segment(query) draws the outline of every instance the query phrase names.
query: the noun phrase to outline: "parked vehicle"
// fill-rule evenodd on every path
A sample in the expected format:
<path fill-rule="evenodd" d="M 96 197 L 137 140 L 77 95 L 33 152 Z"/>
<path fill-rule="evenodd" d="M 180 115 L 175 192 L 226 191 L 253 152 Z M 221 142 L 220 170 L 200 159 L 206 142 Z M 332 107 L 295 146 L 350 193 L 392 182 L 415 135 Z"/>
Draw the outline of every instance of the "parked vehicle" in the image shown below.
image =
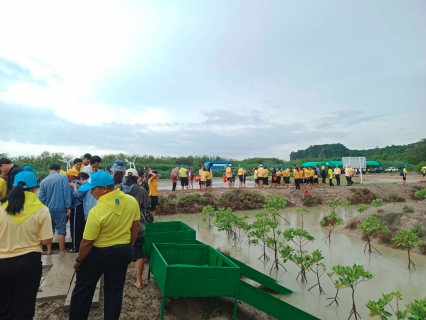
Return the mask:
<path fill-rule="evenodd" d="M 370 173 L 382 173 L 383 171 L 382 167 L 376 167 L 378 168 L 374 168 L 370 170 Z"/>
<path fill-rule="evenodd" d="M 399 170 L 397 168 L 393 167 L 387 167 L 389 168 L 385 169 L 385 172 L 389 173 L 390 171 L 390 173 L 394 172 L 398 172 Z"/>

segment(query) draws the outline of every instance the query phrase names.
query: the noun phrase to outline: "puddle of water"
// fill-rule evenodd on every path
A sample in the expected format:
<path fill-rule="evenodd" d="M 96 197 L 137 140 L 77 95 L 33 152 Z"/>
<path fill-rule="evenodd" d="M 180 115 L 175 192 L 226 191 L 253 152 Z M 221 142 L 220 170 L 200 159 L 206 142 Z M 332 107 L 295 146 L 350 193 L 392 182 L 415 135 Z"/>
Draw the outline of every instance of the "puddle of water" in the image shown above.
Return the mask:
<path fill-rule="evenodd" d="M 305 215 L 304 220 L 304 227 L 315 237 L 315 241 L 304 248 L 309 251 L 321 249 L 325 258 L 323 262 L 329 269 L 336 264 L 347 265 L 360 264 L 375 276 L 372 280 L 359 284 L 355 294 L 357 309 L 363 319 L 369 318 L 369 313 L 365 305 L 369 300 L 377 300 L 381 297 L 381 293 L 388 293 L 392 291 L 400 291 L 403 295 L 403 306 L 409 302 L 426 296 L 426 287 L 424 283 L 426 275 L 426 257 L 413 253 L 412 258 L 416 264 L 417 271 L 409 271 L 407 267 L 407 251 L 393 249 L 382 245 L 375 245 L 382 255 L 364 253 L 365 242 L 360 239 L 350 237 L 343 233 L 333 232 L 331 245 L 324 243 L 321 239 L 326 236 L 326 230 L 320 227 L 319 222 L 328 210 L 325 206 L 318 208 L 311 208 L 311 214 Z M 315 275 L 311 272 L 307 272 L 308 284 L 302 284 L 296 281 L 298 267 L 290 262 L 285 264 L 286 270 L 273 271 L 270 275 L 296 293 L 289 295 L 275 295 L 285 301 L 322 319 L 347 319 L 352 306 L 350 289 L 341 290 L 339 294 L 339 306 L 326 307 L 331 302 L 325 298 L 334 296 L 335 290 L 331 280 L 324 274 L 320 282 L 327 295 L 320 295 L 317 286 L 309 292 L 306 290 L 316 283 Z M 197 214 L 178 214 L 167 216 L 158 216 L 157 221 L 166 221 L 181 220 L 197 230 L 197 239 L 216 248 L 230 251 L 232 256 L 260 271 L 269 274 L 272 262 L 266 263 L 257 259 L 262 253 L 261 246 L 247 246 L 247 237 L 243 235 L 238 243 L 228 240 L 225 232 L 220 232 L 216 229 L 210 230 Z M 301 227 L 301 217 L 291 208 L 287 208 L 283 214 L 291 224 L 281 223 L 279 228 L 284 229 L 290 227 Z M 345 220 L 357 214 L 355 206 L 348 209 L 346 218 L 343 209 L 340 213 Z M 257 211 L 246 211 L 252 221 Z M 269 250 L 268 254 L 271 258 L 274 254 Z"/>

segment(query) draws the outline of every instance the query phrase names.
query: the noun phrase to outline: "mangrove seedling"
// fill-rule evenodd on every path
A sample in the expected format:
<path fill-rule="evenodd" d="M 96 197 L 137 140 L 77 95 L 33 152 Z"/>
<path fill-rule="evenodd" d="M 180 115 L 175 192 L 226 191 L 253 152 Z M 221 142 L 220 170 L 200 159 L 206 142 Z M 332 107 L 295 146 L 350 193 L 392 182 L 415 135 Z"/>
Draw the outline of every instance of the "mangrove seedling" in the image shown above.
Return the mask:
<path fill-rule="evenodd" d="M 324 203 L 330 208 L 330 212 L 336 211 L 335 210 L 338 206 L 342 206 L 342 200 L 338 198 L 334 198 L 336 199 L 328 200 Z"/>
<path fill-rule="evenodd" d="M 379 217 L 373 215 L 368 217 L 358 226 L 358 228 L 363 234 L 367 242 L 366 246 L 365 244 L 364 253 L 366 250 L 370 253 L 371 253 L 373 248 L 375 250 L 380 254 L 381 254 L 371 243 L 372 237 L 376 232 L 381 231 L 385 233 L 385 234 L 389 234 L 389 230 L 386 226 L 382 225 L 381 220 Z"/>
<path fill-rule="evenodd" d="M 278 270 L 280 264 L 287 272 L 287 270 L 284 266 L 279 260 L 278 258 L 278 254 L 284 245 L 284 241 L 283 232 L 279 230 L 277 230 L 278 224 L 275 220 L 271 220 L 271 231 L 267 236 L 265 240 L 266 246 L 273 250 L 274 254 L 274 260 L 271 267 L 270 272 L 271 273 L 273 268 L 274 269 Z"/>
<path fill-rule="evenodd" d="M 244 230 L 248 228 L 247 222 L 245 220 L 249 217 L 246 215 L 241 216 L 243 217 L 239 217 L 233 213 L 231 208 L 226 209 L 222 208 L 214 212 L 214 216 L 213 225 L 218 228 L 219 231 L 226 231 L 229 239 L 234 239 L 232 240 L 237 241 L 239 237 L 239 230 L 244 229 Z"/>
<path fill-rule="evenodd" d="M 357 212 L 359 212 L 361 214 L 370 208 L 368 207 L 370 206 L 363 204 L 361 204 L 357 210 Z"/>
<path fill-rule="evenodd" d="M 359 313 L 357 312 L 355 300 L 355 292 L 357 287 L 359 283 L 367 281 L 373 278 L 373 275 L 369 272 L 364 270 L 364 266 L 355 264 L 352 266 L 342 266 L 338 265 L 332 267 L 332 272 L 328 275 L 331 279 L 335 278 L 333 282 L 336 289 L 341 290 L 347 288 L 351 288 L 352 292 L 352 308 L 348 320 L 354 316 L 356 320 L 361 318 Z"/>
<path fill-rule="evenodd" d="M 410 229 L 404 229 L 399 232 L 392 237 L 392 242 L 394 242 L 397 247 L 400 247 L 407 250 L 408 256 L 408 267 L 410 270 L 412 265 L 415 270 L 415 265 L 413 261 L 411 260 L 410 253 L 411 249 L 419 242 L 418 235 Z"/>
<path fill-rule="evenodd" d="M 303 231 L 304 227 L 304 216 L 305 214 L 310 212 L 310 210 L 304 207 L 296 209 L 296 211 L 301 217 L 301 228 Z"/>
<path fill-rule="evenodd" d="M 372 203 L 371 203 L 377 210 L 381 207 L 383 206 L 383 200 L 379 198 L 372 200 Z"/>
<path fill-rule="evenodd" d="M 268 234 L 271 230 L 272 226 L 275 221 L 270 218 L 268 213 L 264 212 L 260 212 L 255 215 L 255 221 L 249 225 L 248 237 L 250 242 L 255 245 L 262 243 L 263 245 L 263 254 L 257 259 L 261 259 L 269 261 L 269 258 L 266 253 L 266 239 Z"/>
<path fill-rule="evenodd" d="M 287 201 L 282 197 L 278 196 L 274 194 L 268 194 L 265 199 L 264 209 L 266 210 L 266 211 L 274 221 L 278 222 L 278 217 L 290 224 L 290 222 L 282 216 L 280 215 L 280 211 L 285 209 L 287 206 Z"/>
<path fill-rule="evenodd" d="M 342 201 L 342 202 L 341 206 L 343 207 L 345 212 L 345 216 L 347 216 L 347 210 L 350 205 L 351 205 L 351 201 L 347 200 L 348 201 Z"/>
<path fill-rule="evenodd" d="M 365 306 L 370 310 L 370 317 L 373 318 L 378 316 L 381 320 L 386 320 L 394 314 L 398 320 L 407 319 L 408 314 L 408 310 L 400 310 L 399 305 L 399 301 L 402 300 L 402 293 L 398 292 L 392 292 L 388 294 L 383 294 L 382 292 L 382 297 L 378 301 L 374 301 L 370 300 Z M 395 297 L 396 303 L 395 308 L 390 304 Z M 386 311 L 385 308 L 389 304 L 392 312 Z"/>
<path fill-rule="evenodd" d="M 312 242 L 316 239 L 305 230 L 301 229 L 288 228 L 290 229 L 285 230 L 283 234 L 285 239 L 294 243 L 298 247 L 297 251 L 289 246 L 287 246 L 281 250 L 281 254 L 285 262 L 289 260 L 298 265 L 300 270 L 296 279 L 297 281 L 300 275 L 302 282 L 307 282 L 306 271 L 311 267 L 312 263 L 312 256 L 302 249 L 302 248 L 310 242 Z"/>
<path fill-rule="evenodd" d="M 426 188 L 424 189 L 422 189 L 415 192 L 414 195 L 417 198 L 422 199 L 426 199 Z"/>
<path fill-rule="evenodd" d="M 328 235 L 323 238 L 322 240 L 331 243 L 331 234 L 337 226 L 341 225 L 343 224 L 343 220 L 336 212 L 332 211 L 328 215 L 324 216 L 322 220 L 320 221 L 320 225 L 325 228 L 328 232 Z"/>
<path fill-rule="evenodd" d="M 201 213 L 202 221 L 206 223 L 207 224 L 209 229 L 213 229 L 212 220 L 213 219 L 215 210 L 214 209 L 211 205 L 208 205 L 204 207 Z"/>
<path fill-rule="evenodd" d="M 309 291 L 315 287 L 318 286 L 320 293 L 321 294 L 325 294 L 325 293 L 321 286 L 320 281 L 321 276 L 326 272 L 326 266 L 321 262 L 324 258 L 321 251 L 321 250 L 316 249 L 318 250 L 313 251 L 312 256 L 312 265 L 313 265 L 311 269 L 314 274 L 315 274 L 317 278 L 317 282 L 315 285 L 308 289 L 308 291 Z"/>

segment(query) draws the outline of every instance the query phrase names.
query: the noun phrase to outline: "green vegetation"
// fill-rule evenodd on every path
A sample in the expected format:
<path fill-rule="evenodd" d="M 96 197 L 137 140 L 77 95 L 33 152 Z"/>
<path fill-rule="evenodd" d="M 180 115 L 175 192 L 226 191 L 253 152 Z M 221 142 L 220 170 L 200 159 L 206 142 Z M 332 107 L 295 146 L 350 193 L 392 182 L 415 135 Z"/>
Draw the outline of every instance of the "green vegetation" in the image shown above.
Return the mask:
<path fill-rule="evenodd" d="M 263 245 L 263 254 L 257 259 L 261 259 L 269 261 L 269 258 L 266 253 L 266 241 L 268 233 L 271 231 L 272 226 L 276 224 L 276 222 L 270 218 L 268 213 L 264 212 L 260 212 L 255 215 L 255 221 L 248 226 L 248 234 L 249 242 L 257 246 L 261 241 Z"/>
<path fill-rule="evenodd" d="M 283 234 L 285 239 L 294 243 L 299 249 L 294 249 L 288 245 L 282 248 L 280 252 L 283 258 L 284 262 L 290 261 L 296 264 L 300 269 L 300 270 L 296 279 L 297 281 L 300 276 L 301 278 L 301 282 L 307 282 L 306 271 L 309 270 L 313 263 L 313 257 L 306 251 L 302 248 L 310 242 L 312 242 L 316 239 L 306 231 L 302 229 L 288 228 L 290 229 L 285 230 Z"/>
<path fill-rule="evenodd" d="M 379 198 L 372 200 L 371 204 L 377 209 L 378 209 L 383 206 L 383 200 Z"/>
<path fill-rule="evenodd" d="M 315 287 L 318 286 L 320 293 L 321 294 L 325 294 L 321 286 L 320 281 L 321 276 L 326 272 L 326 268 L 325 264 L 321 262 L 324 258 L 321 251 L 321 250 L 316 249 L 318 250 L 313 251 L 312 256 L 312 263 L 313 267 L 311 268 L 312 272 L 316 275 L 317 279 L 317 283 L 315 285 L 308 289 L 308 291 L 309 291 Z"/>
<path fill-rule="evenodd" d="M 213 207 L 210 205 L 204 207 L 201 213 L 202 221 L 208 224 L 209 229 L 213 229 L 212 220 L 214 217 L 214 211 L 215 213 L 214 207 Z"/>
<path fill-rule="evenodd" d="M 268 194 L 266 197 L 264 207 L 270 218 L 271 218 L 275 221 L 278 222 L 278 218 L 280 218 L 290 224 L 290 222 L 280 215 L 280 211 L 285 209 L 287 206 L 287 201 L 283 198 L 274 194 Z"/>
<path fill-rule="evenodd" d="M 360 316 L 356 309 L 355 298 L 355 292 L 357 287 L 359 283 L 367 281 L 373 278 L 373 275 L 369 272 L 364 270 L 364 266 L 354 264 L 353 267 L 347 266 L 342 266 L 338 265 L 332 267 L 332 272 L 328 273 L 327 274 L 333 282 L 336 289 L 340 290 L 346 288 L 351 288 L 352 292 L 352 308 L 348 319 L 354 316 L 356 320 L 361 317 Z M 337 303 L 337 293 L 334 301 Z"/>
<path fill-rule="evenodd" d="M 296 211 L 301 217 L 301 228 L 303 231 L 304 227 L 304 215 L 310 212 L 310 210 L 306 208 L 303 207 L 301 208 L 296 209 Z"/>
<path fill-rule="evenodd" d="M 392 242 L 394 242 L 397 247 L 400 247 L 407 250 L 408 256 L 408 268 L 410 269 L 412 265 L 414 269 L 416 269 L 414 263 L 411 259 L 410 254 L 411 249 L 419 242 L 418 235 L 410 229 L 404 229 L 399 232 L 392 237 Z"/>
<path fill-rule="evenodd" d="M 426 298 L 419 300 L 415 300 L 407 305 L 406 306 L 407 310 L 401 310 L 399 304 L 402 299 L 402 294 L 397 291 L 386 294 L 382 293 L 382 297 L 377 301 L 369 301 L 366 305 L 370 312 L 370 318 L 378 317 L 382 320 L 386 320 L 393 315 L 399 320 L 407 319 L 412 320 L 422 320 L 426 319 Z M 394 307 L 390 304 L 395 297 L 396 302 Z M 385 310 L 388 304 L 392 312 Z"/>
<path fill-rule="evenodd" d="M 341 225 L 343 224 L 343 220 L 340 216 L 339 217 L 335 211 L 331 211 L 328 215 L 324 216 L 322 220 L 320 221 L 320 225 L 325 228 L 328 232 L 328 235 L 323 238 L 323 240 L 328 241 L 331 243 L 331 234 L 337 226 Z"/>
<path fill-rule="evenodd" d="M 414 208 L 411 206 L 405 205 L 403 208 L 403 212 L 406 213 L 414 213 Z"/>
<path fill-rule="evenodd" d="M 361 204 L 357 210 L 357 212 L 359 212 L 361 214 L 370 208 L 368 207 L 370 206 L 363 204 Z"/>
<path fill-rule="evenodd" d="M 226 231 L 229 239 L 234 239 L 232 240 L 237 241 L 240 235 L 240 230 L 248 230 L 248 225 L 245 220 L 249 217 L 247 215 L 243 215 L 240 217 L 233 213 L 231 208 L 222 208 L 214 212 L 214 216 L 213 225 L 218 228 L 219 231 Z"/>
<path fill-rule="evenodd" d="M 364 249 L 364 253 L 365 252 L 368 247 L 368 250 L 367 250 L 370 254 L 372 252 L 372 248 L 376 250 L 379 254 L 381 254 L 375 247 L 371 245 L 372 236 L 379 231 L 381 231 L 385 233 L 385 234 L 389 234 L 389 229 L 385 226 L 382 225 L 381 220 L 379 217 L 373 215 L 368 217 L 364 220 L 364 222 L 359 225 L 358 228 L 363 234 L 364 238 L 367 242 L 367 243 Z"/>
<path fill-rule="evenodd" d="M 415 192 L 414 196 L 417 198 L 423 199 L 422 198 L 426 199 L 426 188 L 424 189 L 422 189 Z"/>

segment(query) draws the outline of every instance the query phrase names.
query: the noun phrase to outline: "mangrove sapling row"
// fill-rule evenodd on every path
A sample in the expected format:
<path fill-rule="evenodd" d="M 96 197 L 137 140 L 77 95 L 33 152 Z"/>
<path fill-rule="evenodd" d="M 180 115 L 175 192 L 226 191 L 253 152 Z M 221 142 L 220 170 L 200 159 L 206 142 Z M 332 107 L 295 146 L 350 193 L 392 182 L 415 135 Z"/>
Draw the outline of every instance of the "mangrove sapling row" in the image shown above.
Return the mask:
<path fill-rule="evenodd" d="M 318 286 L 320 294 L 325 294 L 324 290 L 322 288 L 320 281 L 321 276 L 326 272 L 326 268 L 325 264 L 321 262 L 324 258 L 322 254 L 322 251 L 317 249 L 318 250 L 313 251 L 312 254 L 312 269 L 311 267 L 312 272 L 316 275 L 317 279 L 317 283 L 315 285 L 308 289 L 308 291 L 309 291 L 315 287 Z"/>
<path fill-rule="evenodd" d="M 385 233 L 385 234 L 389 234 L 389 229 L 381 223 L 381 219 L 377 216 L 372 215 L 372 216 L 367 217 L 358 227 L 358 228 L 363 234 L 367 242 L 365 248 L 364 247 L 364 252 L 367 250 L 370 254 L 372 251 L 372 249 L 376 250 L 380 255 L 381 253 L 371 244 L 372 236 L 379 231 L 381 231 Z"/>
<path fill-rule="evenodd" d="M 301 217 L 301 228 L 303 231 L 304 227 L 304 215 L 310 212 L 310 210 L 304 207 L 296 209 L 296 211 Z"/>
<path fill-rule="evenodd" d="M 383 200 L 379 198 L 372 200 L 371 204 L 378 210 L 379 208 L 383 206 Z"/>
<path fill-rule="evenodd" d="M 415 264 L 411 259 L 410 252 L 413 247 L 417 244 L 419 243 L 418 235 L 410 229 L 404 229 L 399 232 L 392 237 L 392 242 L 394 242 L 397 247 L 400 247 L 407 250 L 408 256 L 408 267 L 410 270 L 412 265 L 415 270 Z"/>
<path fill-rule="evenodd" d="M 285 239 L 294 243 L 297 247 L 297 249 L 293 248 L 288 245 L 282 248 L 280 252 L 284 262 L 290 261 L 296 264 L 300 269 L 296 279 L 297 281 L 300 276 L 302 282 L 307 282 L 306 271 L 309 270 L 312 265 L 313 261 L 312 256 L 306 251 L 302 248 L 310 242 L 312 242 L 316 239 L 306 231 L 298 228 L 296 229 L 290 228 L 285 230 L 283 234 Z"/>
<path fill-rule="evenodd" d="M 394 314 L 398 320 L 407 319 L 408 315 L 408 310 L 400 310 L 399 301 L 402 300 L 402 293 L 398 292 L 392 292 L 388 294 L 383 294 L 382 292 L 382 297 L 378 301 L 374 301 L 370 300 L 365 306 L 370 310 L 370 317 L 373 318 L 377 316 L 382 320 L 386 320 Z M 388 304 L 391 309 L 392 313 L 385 310 L 385 308 Z M 395 297 L 396 302 L 394 307 L 390 304 Z"/>
<path fill-rule="evenodd" d="M 333 282 L 336 289 L 341 290 L 347 288 L 351 288 L 352 292 L 352 308 L 348 320 L 353 316 L 357 319 L 361 318 L 359 313 L 357 312 L 355 300 L 355 292 L 358 284 L 362 282 L 367 281 L 373 278 L 373 275 L 369 272 L 364 270 L 364 266 L 354 264 L 353 266 L 342 266 L 338 265 L 332 267 L 332 272 L 328 273 L 328 275 Z M 338 291 L 334 299 L 337 304 Z"/>
<path fill-rule="evenodd" d="M 264 212 L 260 212 L 255 215 L 255 221 L 249 225 L 248 230 L 248 237 L 250 242 L 255 245 L 262 243 L 263 247 L 263 254 L 258 258 L 269 261 L 269 258 L 266 253 L 266 241 L 268 233 L 270 232 L 272 227 L 276 222 L 270 218 L 268 213 Z"/>
<path fill-rule="evenodd" d="M 282 216 L 280 215 L 280 211 L 285 209 L 287 206 L 287 201 L 282 197 L 278 196 L 274 194 L 268 194 L 265 199 L 264 209 L 270 216 L 274 221 L 278 222 L 278 218 L 280 218 L 290 224 L 290 222 Z"/>
<path fill-rule="evenodd" d="M 323 238 L 322 240 L 331 243 L 331 234 L 337 226 L 341 225 L 343 224 L 343 220 L 340 216 L 339 217 L 335 211 L 331 211 L 328 215 L 324 216 L 322 220 L 320 221 L 320 225 L 325 228 L 328 232 L 328 235 Z"/>
<path fill-rule="evenodd" d="M 214 212 L 214 216 L 213 225 L 218 228 L 219 231 L 226 231 L 229 239 L 237 241 L 239 237 L 240 230 L 248 230 L 248 225 L 245 220 L 249 217 L 246 215 L 239 217 L 233 213 L 231 208 L 226 209 L 222 208 Z"/>

